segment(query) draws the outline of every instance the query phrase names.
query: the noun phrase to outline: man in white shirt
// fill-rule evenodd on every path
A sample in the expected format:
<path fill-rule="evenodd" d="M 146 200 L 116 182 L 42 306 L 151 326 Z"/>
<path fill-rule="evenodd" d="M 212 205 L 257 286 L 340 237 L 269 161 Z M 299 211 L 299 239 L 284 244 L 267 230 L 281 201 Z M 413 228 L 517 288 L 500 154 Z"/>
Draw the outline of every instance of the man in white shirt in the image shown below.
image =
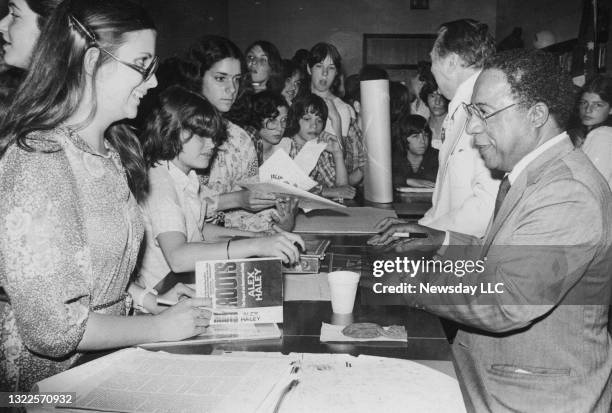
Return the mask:
<path fill-rule="evenodd" d="M 442 24 L 430 55 L 432 60 L 432 71 L 441 92 L 450 101 L 447 116 L 442 127 L 443 143 L 439 153 L 439 166 L 433 198 L 433 206 L 418 223 L 441 230 L 452 230 L 476 236 L 483 236 L 492 213 L 496 194 L 499 187 L 499 181 L 493 178 L 472 142 L 472 136 L 465 131 L 467 115 L 461 104 L 470 102 L 475 81 L 481 71 L 484 62 L 494 51 L 494 43 L 486 25 L 469 19 L 465 19 Z"/>
<path fill-rule="evenodd" d="M 402 295 L 405 303 L 461 323 L 452 347 L 457 374 L 468 412 L 609 412 L 612 400 L 612 338 L 606 328 L 612 291 L 612 193 L 605 180 L 582 151 L 576 149 L 565 132 L 574 102 L 573 86 L 568 75 L 562 71 L 555 56 L 541 51 L 512 50 L 500 54 L 487 61 L 476 82 L 471 104 L 464 107 L 468 115 L 467 131 L 474 136 L 474 141 L 488 168 L 505 172 L 495 204 L 495 210 L 484 239 L 451 231 L 445 232 L 415 224 L 391 225 L 371 242 L 378 244 L 392 243 L 396 252 L 419 250 L 439 251 L 435 260 L 445 263 L 445 269 L 398 275 L 401 282 L 414 284 L 414 292 Z M 426 238 L 402 239 L 393 235 L 399 232 L 418 232 L 426 234 Z M 444 288 L 449 292 L 426 293 L 419 286 Z M 398 277 L 388 277 L 386 282 L 395 283 Z"/>

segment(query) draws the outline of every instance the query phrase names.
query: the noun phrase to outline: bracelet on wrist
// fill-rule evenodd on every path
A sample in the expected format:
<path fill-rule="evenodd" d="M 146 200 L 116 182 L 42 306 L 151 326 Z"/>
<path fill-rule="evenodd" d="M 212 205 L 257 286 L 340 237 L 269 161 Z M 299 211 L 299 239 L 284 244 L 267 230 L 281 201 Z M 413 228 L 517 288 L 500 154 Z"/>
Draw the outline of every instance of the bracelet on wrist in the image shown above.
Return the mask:
<path fill-rule="evenodd" d="M 136 295 L 132 298 L 134 299 L 134 304 L 137 309 L 144 312 L 148 312 L 144 306 L 144 301 L 145 297 L 147 294 L 151 294 L 156 298 L 158 294 L 158 293 L 155 289 L 148 287 L 135 294 Z"/>

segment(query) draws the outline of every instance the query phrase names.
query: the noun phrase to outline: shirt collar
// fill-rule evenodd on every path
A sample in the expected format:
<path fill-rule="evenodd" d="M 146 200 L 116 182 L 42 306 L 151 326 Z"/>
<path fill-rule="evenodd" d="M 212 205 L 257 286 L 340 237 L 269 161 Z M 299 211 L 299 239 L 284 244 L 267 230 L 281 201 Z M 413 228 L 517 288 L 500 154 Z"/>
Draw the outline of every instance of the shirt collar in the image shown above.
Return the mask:
<path fill-rule="evenodd" d="M 522 158 L 514 167 L 510 173 L 508 173 L 508 178 L 511 185 L 513 184 L 516 179 L 524 169 L 540 155 L 547 150 L 553 146 L 561 142 L 568 136 L 566 132 L 564 132 L 545 142 L 541 145 L 537 147 Z"/>
<path fill-rule="evenodd" d="M 172 161 L 165 161 L 168 172 L 178 188 L 182 191 L 188 190 L 188 191 L 196 194 L 199 193 L 199 181 L 196 174 L 194 170 L 191 170 L 187 175 L 175 165 L 174 165 Z"/>

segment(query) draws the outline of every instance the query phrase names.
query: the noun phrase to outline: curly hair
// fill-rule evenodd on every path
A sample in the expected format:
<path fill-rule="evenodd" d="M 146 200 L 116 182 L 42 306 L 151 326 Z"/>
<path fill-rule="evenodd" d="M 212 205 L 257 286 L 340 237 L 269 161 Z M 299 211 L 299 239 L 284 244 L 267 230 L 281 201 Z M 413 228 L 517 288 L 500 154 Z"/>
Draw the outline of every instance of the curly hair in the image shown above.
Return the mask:
<path fill-rule="evenodd" d="M 485 63 L 484 70 L 494 69 L 503 72 L 510 86 L 511 92 L 525 109 L 539 102 L 544 103 L 548 108 L 550 114 L 560 128 L 566 129 L 571 115 L 576 92 L 569 75 L 561 69 L 557 57 L 552 54 L 539 50 L 514 49 L 496 54 Z"/>
<path fill-rule="evenodd" d="M 158 104 L 153 110 L 147 121 L 142 136 L 144 155 L 147 167 L 153 167 L 160 161 L 174 159 L 183 149 L 183 144 L 187 141 L 180 135 L 186 130 L 190 135 L 189 140 L 195 135 L 211 138 L 215 145 L 215 155 L 218 148 L 227 138 L 227 134 L 224 120 L 212 104 L 207 101 L 204 97 L 181 86 L 175 85 L 168 88 L 160 94 Z"/>
<path fill-rule="evenodd" d="M 251 126 L 259 130 L 263 127 L 263 123 L 265 119 L 274 118 L 279 115 L 278 107 L 284 107 L 289 108 L 289 107 L 284 98 L 280 94 L 266 90 L 255 95 L 252 100 L 251 122 Z"/>
<path fill-rule="evenodd" d="M 445 23 L 441 25 L 438 31 L 438 36 L 434 44 L 434 49 L 438 56 L 444 57 L 450 53 L 456 53 L 464 62 L 468 67 L 481 68 L 486 60 L 495 52 L 495 45 L 494 40 L 488 30 L 488 26 L 473 19 L 463 19 Z"/>
<path fill-rule="evenodd" d="M 178 67 L 179 73 L 178 78 L 181 85 L 197 93 L 201 93 L 202 89 L 202 81 L 206 72 L 218 62 L 228 58 L 232 58 L 240 61 L 241 73 L 246 73 L 246 66 L 244 57 L 240 49 L 230 40 L 224 37 L 211 35 L 202 38 L 189 48 L 186 57 L 179 62 Z"/>

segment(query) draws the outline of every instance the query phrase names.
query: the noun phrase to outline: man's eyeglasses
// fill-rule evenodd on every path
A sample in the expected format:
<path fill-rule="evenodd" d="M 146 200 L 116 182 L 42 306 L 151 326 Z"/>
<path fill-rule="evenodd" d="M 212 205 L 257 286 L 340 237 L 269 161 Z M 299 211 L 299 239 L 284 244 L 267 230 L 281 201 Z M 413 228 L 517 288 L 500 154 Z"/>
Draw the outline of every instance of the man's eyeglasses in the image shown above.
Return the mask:
<path fill-rule="evenodd" d="M 277 117 L 272 119 L 267 119 L 264 124 L 266 128 L 266 129 L 273 130 L 279 129 L 278 128 L 280 124 L 280 127 L 285 128 L 286 126 L 287 119 L 285 117 L 281 118 Z"/>
<path fill-rule="evenodd" d="M 140 73 L 143 79 L 143 82 L 147 82 L 154 75 L 157 70 L 159 65 L 159 61 L 157 56 L 155 55 L 147 67 L 142 67 L 132 63 L 126 62 L 118 58 L 108 51 L 98 45 L 97 48 L 106 54 L 114 60 Z"/>
<path fill-rule="evenodd" d="M 246 58 L 247 64 L 249 66 L 256 65 L 263 66 L 268 64 L 268 60 L 267 56 L 265 56 L 257 57 L 252 55 L 248 55 Z"/>
<path fill-rule="evenodd" d="M 484 126 L 487 126 L 487 119 L 488 119 L 514 106 L 518 104 L 517 102 L 511 104 L 493 112 L 486 115 L 483 113 L 479 107 L 473 104 L 468 104 L 462 103 L 463 108 L 464 108 L 468 115 L 467 122 L 469 123 L 473 116 L 476 116 L 479 120 L 483 122 Z"/>

